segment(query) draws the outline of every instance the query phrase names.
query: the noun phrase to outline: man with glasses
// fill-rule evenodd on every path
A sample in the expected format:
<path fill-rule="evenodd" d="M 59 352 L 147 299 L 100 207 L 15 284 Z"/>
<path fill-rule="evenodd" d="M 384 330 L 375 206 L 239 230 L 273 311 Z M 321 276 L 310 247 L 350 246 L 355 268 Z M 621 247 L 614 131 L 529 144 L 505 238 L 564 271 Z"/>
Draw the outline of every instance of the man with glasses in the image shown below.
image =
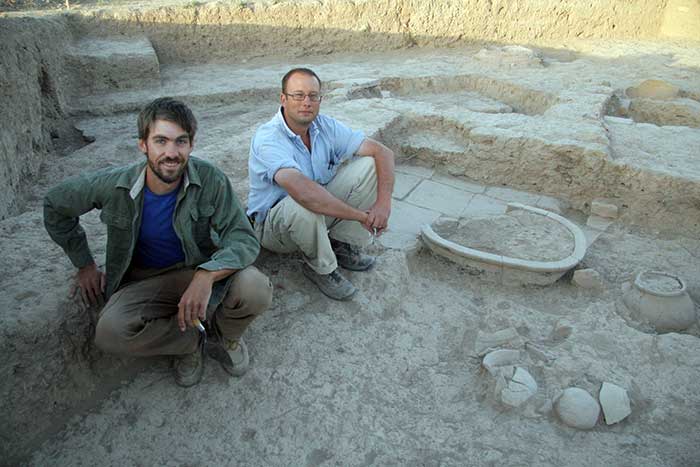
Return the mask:
<path fill-rule="evenodd" d="M 394 181 L 394 155 L 390 149 L 330 117 L 319 114 L 321 99 L 321 81 L 314 71 L 306 68 L 294 68 L 282 78 L 281 107 L 273 119 L 259 127 L 251 143 L 249 163 L 250 188 L 248 212 L 263 247 L 282 254 L 300 250 L 304 261 L 302 271 L 325 295 L 337 300 L 348 300 L 357 290 L 338 270 L 338 266 L 355 271 L 365 271 L 373 265 L 375 258 L 362 253 L 360 248 L 369 244 L 373 235 L 380 235 L 386 230 L 391 209 L 391 197 Z M 363 156 L 347 162 L 354 155 Z"/>

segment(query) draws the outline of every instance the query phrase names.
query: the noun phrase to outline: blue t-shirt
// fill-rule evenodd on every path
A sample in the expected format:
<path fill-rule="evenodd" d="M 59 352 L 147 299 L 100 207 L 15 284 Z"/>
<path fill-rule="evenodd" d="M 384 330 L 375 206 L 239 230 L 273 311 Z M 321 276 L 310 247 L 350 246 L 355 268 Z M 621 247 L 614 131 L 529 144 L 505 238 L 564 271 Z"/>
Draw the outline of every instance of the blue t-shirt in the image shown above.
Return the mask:
<path fill-rule="evenodd" d="M 174 212 L 179 188 L 162 195 L 155 194 L 149 190 L 147 186 L 144 186 L 144 198 L 140 230 L 135 250 L 134 260 L 139 267 L 154 268 L 164 268 L 185 260 L 185 257 L 180 240 L 177 236 L 173 227 Z"/>
<path fill-rule="evenodd" d="M 275 117 L 258 128 L 251 143 L 249 161 L 249 171 L 250 189 L 248 201 L 248 215 L 253 216 L 258 223 L 263 221 L 269 209 L 278 201 L 287 196 L 287 192 L 273 181 L 277 171 L 283 168 L 293 168 L 298 170 L 308 178 L 322 185 L 329 183 L 335 175 L 341 163 L 356 153 L 365 138 L 364 133 L 360 131 L 355 131 L 333 118 L 319 114 L 314 120 L 309 128 L 311 143 L 311 154 L 300 137 L 290 130 L 284 120 L 281 107 Z"/>

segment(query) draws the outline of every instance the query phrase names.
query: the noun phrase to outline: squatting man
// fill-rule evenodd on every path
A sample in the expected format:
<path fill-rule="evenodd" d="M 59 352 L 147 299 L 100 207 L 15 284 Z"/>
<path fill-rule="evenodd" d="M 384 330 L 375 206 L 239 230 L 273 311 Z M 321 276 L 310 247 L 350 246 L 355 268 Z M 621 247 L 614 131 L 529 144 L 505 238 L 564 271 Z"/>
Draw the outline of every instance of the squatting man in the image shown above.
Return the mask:
<path fill-rule="evenodd" d="M 242 335 L 249 324 L 270 306 L 273 287 L 267 277 L 251 265 L 259 253 L 259 242 L 226 176 L 209 162 L 190 156 L 198 123 L 190 109 L 180 102 L 169 98 L 159 98 L 147 105 L 138 116 L 138 146 L 147 159 L 125 167 L 108 169 L 68 179 L 48 192 L 44 201 L 45 226 L 52 239 L 62 247 L 77 270 L 77 285 L 84 301 L 94 304 L 106 298 L 106 304 L 100 313 L 95 332 L 95 344 L 105 352 L 130 356 L 174 355 L 175 379 L 178 385 L 189 386 L 199 383 L 203 372 L 203 339 L 195 326 L 208 318 L 209 338 L 232 358 L 220 358 L 225 370 L 236 377 L 248 368 L 248 353 Z M 78 217 L 96 208 L 101 210 L 100 218 L 107 225 L 106 274 L 97 267 Z"/>
<path fill-rule="evenodd" d="M 394 154 L 390 149 L 330 117 L 319 114 L 322 84 L 316 73 L 306 68 L 294 68 L 283 76 L 279 111 L 271 120 L 258 128 L 251 143 L 249 162 L 250 189 L 247 213 L 254 223 L 256 233 L 264 248 L 281 253 L 300 251 L 304 261 L 302 271 L 325 295 L 338 300 L 349 299 L 357 289 L 338 271 L 338 265 L 349 270 L 362 271 L 371 267 L 375 259 L 362 253 L 360 248 L 369 245 L 373 235 L 381 235 L 387 227 L 391 209 L 391 198 L 394 182 Z M 359 157 L 346 163 L 353 155 L 369 157 Z"/>

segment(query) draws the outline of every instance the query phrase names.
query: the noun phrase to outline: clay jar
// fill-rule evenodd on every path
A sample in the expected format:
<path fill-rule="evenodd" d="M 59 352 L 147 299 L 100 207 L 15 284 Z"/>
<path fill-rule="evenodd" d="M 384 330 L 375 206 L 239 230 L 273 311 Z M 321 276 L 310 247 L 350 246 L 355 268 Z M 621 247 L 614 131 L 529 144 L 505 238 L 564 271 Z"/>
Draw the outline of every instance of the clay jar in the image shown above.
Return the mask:
<path fill-rule="evenodd" d="M 636 318 L 653 326 L 656 331 L 661 333 L 684 330 L 693 324 L 696 318 L 695 307 L 686 290 L 686 286 L 682 279 L 669 273 L 654 271 L 642 271 L 637 275 L 633 284 L 624 294 L 623 299 L 626 306 L 636 314 Z"/>

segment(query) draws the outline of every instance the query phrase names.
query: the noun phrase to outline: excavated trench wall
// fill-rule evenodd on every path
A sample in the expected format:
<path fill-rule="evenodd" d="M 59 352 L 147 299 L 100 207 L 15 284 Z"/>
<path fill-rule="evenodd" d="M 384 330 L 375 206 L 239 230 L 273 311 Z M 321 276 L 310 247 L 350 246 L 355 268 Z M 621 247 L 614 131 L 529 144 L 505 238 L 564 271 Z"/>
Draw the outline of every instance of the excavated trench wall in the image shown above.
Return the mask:
<path fill-rule="evenodd" d="M 446 0 L 438 2 L 415 0 L 341 1 L 316 1 L 303 0 L 291 2 L 241 2 L 235 5 L 218 2 L 192 4 L 177 8 L 102 10 L 72 17 L 72 24 L 80 34 L 95 35 L 148 34 L 162 63 L 224 60 L 271 55 L 290 55 L 295 56 L 342 51 L 361 51 L 384 50 L 417 46 L 444 46 L 480 42 L 559 44 L 563 38 L 656 38 L 662 33 L 667 2 L 663 0 L 645 0 L 579 1 L 561 2 L 557 0 L 514 2 L 503 0 Z"/>
<path fill-rule="evenodd" d="M 72 127 L 65 117 L 65 92 L 70 82 L 69 71 L 63 67 L 63 54 L 71 39 L 64 17 L 43 18 L 0 18 L 0 107 L 3 111 L 0 115 L 0 213 L 0 220 L 22 209 L 22 194 L 37 174 L 43 161 L 51 159 L 50 153 L 61 143 L 57 140 L 69 138 L 73 134 Z"/>

